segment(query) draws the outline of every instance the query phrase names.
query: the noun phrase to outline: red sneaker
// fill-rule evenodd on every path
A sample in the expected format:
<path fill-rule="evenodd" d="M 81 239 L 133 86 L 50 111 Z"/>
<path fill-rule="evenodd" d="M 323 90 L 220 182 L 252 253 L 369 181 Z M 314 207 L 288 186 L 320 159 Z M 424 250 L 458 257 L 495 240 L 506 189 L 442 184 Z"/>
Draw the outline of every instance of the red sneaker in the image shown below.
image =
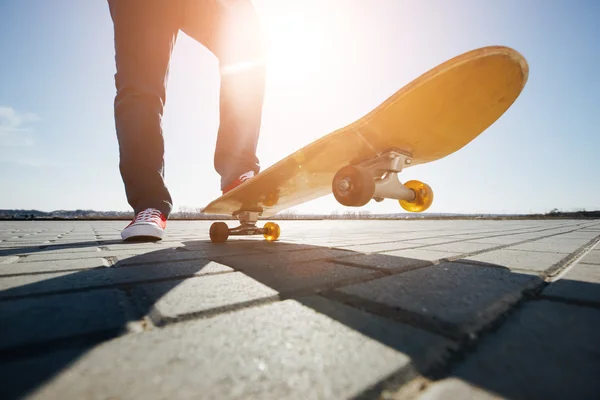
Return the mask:
<path fill-rule="evenodd" d="M 222 193 L 224 194 L 232 190 L 243 183 L 244 182 L 250 179 L 255 175 L 254 171 L 248 171 L 242 175 L 230 184 L 223 189 L 222 188 Z"/>
<path fill-rule="evenodd" d="M 163 234 L 166 227 L 167 217 L 160 211 L 153 208 L 149 208 L 138 213 L 130 224 L 122 231 L 121 236 L 123 240 L 138 238 L 147 238 L 162 239 Z"/>

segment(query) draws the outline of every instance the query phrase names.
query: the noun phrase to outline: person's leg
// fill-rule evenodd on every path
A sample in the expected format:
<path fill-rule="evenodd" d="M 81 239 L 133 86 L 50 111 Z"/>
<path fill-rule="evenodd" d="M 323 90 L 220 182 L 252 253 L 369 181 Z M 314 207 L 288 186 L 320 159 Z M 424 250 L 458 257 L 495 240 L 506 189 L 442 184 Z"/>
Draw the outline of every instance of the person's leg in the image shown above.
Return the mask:
<path fill-rule="evenodd" d="M 221 78 L 220 101 L 220 122 L 214 158 L 214 167 L 221 177 L 221 189 L 225 188 L 245 173 L 251 171 L 258 174 L 260 166 L 256 153 L 261 123 L 266 71 L 265 63 L 266 59 L 262 30 L 258 16 L 250 0 L 208 0 L 200 2 L 192 0 L 184 0 L 184 18 L 182 30 L 208 48 L 219 59 Z"/>
<path fill-rule="evenodd" d="M 170 214 L 172 207 L 172 200 L 164 181 L 164 143 L 161 123 L 166 96 L 166 83 L 171 52 L 177 36 L 179 17 L 175 6 L 159 0 L 108 0 L 110 11 L 114 26 L 116 72 L 115 76 L 116 94 L 114 102 L 115 125 L 118 139 L 120 158 L 119 168 L 123 180 L 128 201 L 136 214 L 148 208 L 159 209 L 166 217 Z"/>

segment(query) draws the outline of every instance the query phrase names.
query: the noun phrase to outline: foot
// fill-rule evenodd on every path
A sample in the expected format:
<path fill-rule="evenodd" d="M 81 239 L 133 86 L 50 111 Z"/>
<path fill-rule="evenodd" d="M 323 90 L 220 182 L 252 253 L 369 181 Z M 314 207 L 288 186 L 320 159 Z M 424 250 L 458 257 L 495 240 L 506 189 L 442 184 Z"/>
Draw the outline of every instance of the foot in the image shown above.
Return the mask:
<path fill-rule="evenodd" d="M 249 171 L 241 175 L 235 180 L 223 189 L 222 188 L 222 193 L 225 194 L 253 177 L 255 176 L 254 171 Z"/>
<path fill-rule="evenodd" d="M 162 239 L 163 234 L 166 227 L 166 216 L 159 210 L 153 208 L 149 208 L 138 213 L 130 224 L 120 233 L 123 240 L 142 239 Z"/>

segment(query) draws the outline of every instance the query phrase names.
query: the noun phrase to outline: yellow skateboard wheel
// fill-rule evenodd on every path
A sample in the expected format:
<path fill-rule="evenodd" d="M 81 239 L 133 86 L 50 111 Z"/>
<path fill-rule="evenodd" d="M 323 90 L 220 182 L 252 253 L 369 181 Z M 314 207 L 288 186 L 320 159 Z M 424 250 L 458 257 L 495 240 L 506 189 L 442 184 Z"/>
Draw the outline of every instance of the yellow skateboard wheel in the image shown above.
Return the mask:
<path fill-rule="evenodd" d="M 432 203 L 434 197 L 433 192 L 430 186 L 424 183 L 417 180 L 412 180 L 405 183 L 404 186 L 414 191 L 415 192 L 415 196 L 414 200 L 410 201 L 404 200 L 399 200 L 401 207 L 407 211 L 412 212 L 422 212 L 428 209 Z"/>
<path fill-rule="evenodd" d="M 266 240 L 270 242 L 275 241 L 279 238 L 280 234 L 280 226 L 277 224 L 273 222 L 267 222 L 264 226 L 265 231 L 264 236 Z"/>

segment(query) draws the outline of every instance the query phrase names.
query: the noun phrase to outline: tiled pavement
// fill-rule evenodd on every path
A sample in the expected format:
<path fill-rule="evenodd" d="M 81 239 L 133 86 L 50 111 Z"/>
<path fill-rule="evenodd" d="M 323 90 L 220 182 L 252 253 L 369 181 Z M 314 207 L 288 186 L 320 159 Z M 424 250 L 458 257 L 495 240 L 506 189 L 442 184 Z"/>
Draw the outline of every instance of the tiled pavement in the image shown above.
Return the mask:
<path fill-rule="evenodd" d="M 569 399 L 599 398 L 600 388 L 600 220 L 414 221 L 283 221 L 281 241 L 269 244 L 258 238 L 235 238 L 217 246 L 208 241 L 209 222 L 169 222 L 169 235 L 159 243 L 123 244 L 118 237 L 124 222 L 0 222 L 0 398 L 69 399 L 282 399 L 407 398 L 430 399 L 462 398 Z"/>

